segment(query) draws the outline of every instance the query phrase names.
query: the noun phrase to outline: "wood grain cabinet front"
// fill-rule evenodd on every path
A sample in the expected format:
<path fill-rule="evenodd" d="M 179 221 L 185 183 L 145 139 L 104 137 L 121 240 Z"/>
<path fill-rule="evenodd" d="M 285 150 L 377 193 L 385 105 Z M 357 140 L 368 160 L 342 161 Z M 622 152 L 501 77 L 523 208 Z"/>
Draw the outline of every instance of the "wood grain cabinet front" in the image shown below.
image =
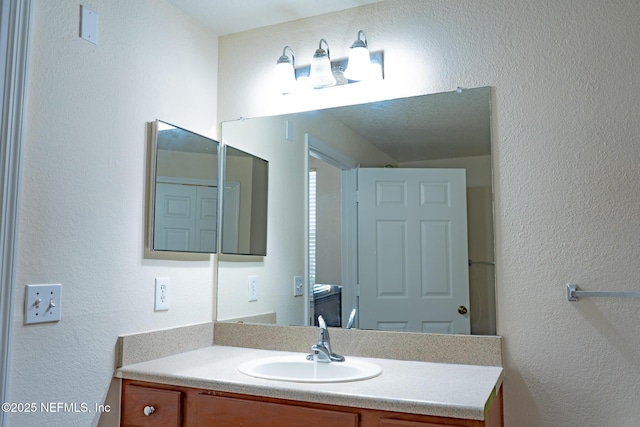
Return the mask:
<path fill-rule="evenodd" d="M 123 380 L 122 407 L 122 427 L 129 427 L 286 427 L 453 427 L 503 427 L 502 406 L 502 387 L 487 405 L 484 420 L 476 420 L 385 411 L 381 410 L 323 404 L 306 401 L 294 401 L 290 400 L 159 384 L 130 380 Z"/>
<path fill-rule="evenodd" d="M 323 427 L 327 426 L 336 427 L 359 427 L 358 414 L 332 410 L 311 408 L 294 405 L 224 397 L 202 394 L 198 396 L 197 411 L 197 427 L 219 426 L 232 427 L 236 426 L 251 427 L 277 426 L 282 427 Z"/>
<path fill-rule="evenodd" d="M 122 410 L 122 427 L 182 427 L 182 392 L 174 390 L 166 390 L 149 387 L 134 385 L 125 383 L 123 387 Z"/>
<path fill-rule="evenodd" d="M 453 427 L 448 424 L 447 425 L 438 423 L 426 422 L 419 422 L 399 420 L 389 419 L 380 420 L 379 427 Z"/>

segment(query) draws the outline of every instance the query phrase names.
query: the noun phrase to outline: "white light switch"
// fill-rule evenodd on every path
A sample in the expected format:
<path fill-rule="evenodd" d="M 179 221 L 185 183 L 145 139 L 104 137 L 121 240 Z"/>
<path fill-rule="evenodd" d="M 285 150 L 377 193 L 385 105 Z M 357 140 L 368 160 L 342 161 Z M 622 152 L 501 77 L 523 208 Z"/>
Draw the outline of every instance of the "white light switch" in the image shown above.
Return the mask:
<path fill-rule="evenodd" d="M 303 285 L 304 287 L 303 277 L 301 276 L 294 276 L 294 291 L 293 293 L 294 297 L 299 296 L 303 296 L 303 290 L 304 292 Z"/>
<path fill-rule="evenodd" d="M 51 322 L 56 322 L 61 320 L 61 284 L 38 284 L 34 285 L 27 285 L 25 291 L 25 311 L 24 324 L 29 324 Z"/>
<path fill-rule="evenodd" d="M 84 6 L 81 5 L 80 37 L 85 40 L 90 42 L 97 45 L 97 37 L 98 15 L 93 11 Z"/>

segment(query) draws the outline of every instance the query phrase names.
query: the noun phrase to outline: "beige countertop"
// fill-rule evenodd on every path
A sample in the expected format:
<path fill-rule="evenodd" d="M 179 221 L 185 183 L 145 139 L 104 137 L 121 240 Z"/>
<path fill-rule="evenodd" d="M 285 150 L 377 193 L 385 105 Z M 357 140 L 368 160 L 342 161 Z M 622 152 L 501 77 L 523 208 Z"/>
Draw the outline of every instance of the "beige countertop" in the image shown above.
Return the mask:
<path fill-rule="evenodd" d="M 244 375 L 236 369 L 239 364 L 246 361 L 264 357 L 299 354 L 303 358 L 305 353 L 296 353 L 215 345 L 170 356 L 124 366 L 116 370 L 116 377 L 120 378 L 220 391 L 327 404 L 446 417 L 480 420 L 485 418 L 485 406 L 502 381 L 503 371 L 502 367 L 405 361 L 359 357 L 353 357 L 379 365 L 383 373 L 377 377 L 362 381 L 334 383 L 303 383 L 267 380 Z"/>

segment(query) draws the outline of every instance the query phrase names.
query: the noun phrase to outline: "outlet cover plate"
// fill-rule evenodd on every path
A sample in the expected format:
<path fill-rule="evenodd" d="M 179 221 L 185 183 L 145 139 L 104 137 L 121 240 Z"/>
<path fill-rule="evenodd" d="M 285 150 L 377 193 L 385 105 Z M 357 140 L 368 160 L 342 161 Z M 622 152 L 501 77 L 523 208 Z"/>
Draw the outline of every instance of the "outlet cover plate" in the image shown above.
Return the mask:
<path fill-rule="evenodd" d="M 56 322 L 61 320 L 61 284 L 35 284 L 31 285 L 26 285 L 25 294 L 25 311 L 24 324 L 32 324 L 39 323 Z"/>
<path fill-rule="evenodd" d="M 169 278 L 155 278 L 155 296 L 154 311 L 168 311 L 170 307 L 169 298 L 169 286 L 170 282 Z"/>
<path fill-rule="evenodd" d="M 253 302 L 258 300 L 258 289 L 257 280 L 258 280 L 256 275 L 249 275 L 248 278 L 248 291 L 249 299 L 248 297 L 249 302 Z"/>

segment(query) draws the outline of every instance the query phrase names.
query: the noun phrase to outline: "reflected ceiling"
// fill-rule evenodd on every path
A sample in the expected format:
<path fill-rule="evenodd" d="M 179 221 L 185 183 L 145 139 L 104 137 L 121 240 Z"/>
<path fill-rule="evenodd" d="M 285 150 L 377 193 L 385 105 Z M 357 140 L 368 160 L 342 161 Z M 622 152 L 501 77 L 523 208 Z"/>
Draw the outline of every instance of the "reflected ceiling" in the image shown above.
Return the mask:
<path fill-rule="evenodd" d="M 463 90 L 459 93 L 449 92 L 370 103 L 365 109 L 358 105 L 334 108 L 309 114 L 329 114 L 400 163 L 413 161 L 443 159 L 477 156 L 491 154 L 490 108 L 490 87 Z"/>

